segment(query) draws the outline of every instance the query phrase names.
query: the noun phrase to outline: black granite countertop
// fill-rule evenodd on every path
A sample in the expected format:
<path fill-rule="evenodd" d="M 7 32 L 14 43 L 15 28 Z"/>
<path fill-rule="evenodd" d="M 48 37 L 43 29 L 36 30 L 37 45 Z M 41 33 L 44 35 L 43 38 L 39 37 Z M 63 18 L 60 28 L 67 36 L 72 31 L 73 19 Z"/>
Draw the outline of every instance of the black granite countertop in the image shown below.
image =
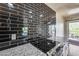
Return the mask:
<path fill-rule="evenodd" d="M 36 37 L 38 38 L 34 38 L 33 42 L 31 39 L 30 43 L 38 49 L 45 53 L 46 53 L 50 50 L 56 46 L 56 41 L 53 42 L 52 40 L 48 40 L 45 38 L 40 38 Z"/>

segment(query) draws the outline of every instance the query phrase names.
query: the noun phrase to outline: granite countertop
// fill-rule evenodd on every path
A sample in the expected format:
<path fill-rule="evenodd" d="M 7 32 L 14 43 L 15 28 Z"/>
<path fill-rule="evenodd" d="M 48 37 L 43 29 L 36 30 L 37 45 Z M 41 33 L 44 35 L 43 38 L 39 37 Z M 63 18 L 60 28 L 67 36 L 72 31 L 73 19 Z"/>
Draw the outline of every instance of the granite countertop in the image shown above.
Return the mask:
<path fill-rule="evenodd" d="M 0 56 L 46 56 L 46 54 L 42 52 L 38 49 L 29 43 L 27 44 L 26 44 L 12 48 L 0 51 Z"/>

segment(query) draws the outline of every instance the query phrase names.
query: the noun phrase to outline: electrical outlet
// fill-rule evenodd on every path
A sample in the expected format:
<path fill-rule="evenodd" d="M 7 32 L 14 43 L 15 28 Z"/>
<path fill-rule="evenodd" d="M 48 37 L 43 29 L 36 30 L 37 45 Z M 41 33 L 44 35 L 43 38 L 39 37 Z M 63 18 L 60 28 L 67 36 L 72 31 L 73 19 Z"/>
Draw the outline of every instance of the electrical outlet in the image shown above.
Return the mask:
<path fill-rule="evenodd" d="M 12 34 L 11 37 L 12 40 L 16 40 L 16 34 Z"/>

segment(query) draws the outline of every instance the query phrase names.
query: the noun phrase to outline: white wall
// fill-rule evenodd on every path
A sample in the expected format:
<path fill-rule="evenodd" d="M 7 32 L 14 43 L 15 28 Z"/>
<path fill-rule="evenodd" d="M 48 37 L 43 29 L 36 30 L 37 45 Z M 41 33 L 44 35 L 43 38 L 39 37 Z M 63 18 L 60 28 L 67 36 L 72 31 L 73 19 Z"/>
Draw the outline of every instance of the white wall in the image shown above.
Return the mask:
<path fill-rule="evenodd" d="M 59 41 L 63 41 L 64 33 L 64 20 L 61 14 L 60 13 L 56 13 L 56 40 Z"/>

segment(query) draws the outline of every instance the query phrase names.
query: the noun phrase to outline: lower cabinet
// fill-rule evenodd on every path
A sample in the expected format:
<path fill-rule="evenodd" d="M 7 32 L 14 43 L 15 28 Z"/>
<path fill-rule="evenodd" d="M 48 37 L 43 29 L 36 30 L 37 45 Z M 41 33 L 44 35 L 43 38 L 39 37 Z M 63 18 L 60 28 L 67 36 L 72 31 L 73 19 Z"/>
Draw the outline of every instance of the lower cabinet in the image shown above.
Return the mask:
<path fill-rule="evenodd" d="M 68 42 L 64 44 L 63 51 L 62 55 L 64 56 L 68 56 L 69 52 L 69 46 Z"/>
<path fill-rule="evenodd" d="M 49 51 L 47 53 L 48 56 L 68 56 L 69 52 L 69 44 L 67 43 L 63 44 L 59 44 L 54 48 L 53 48 Z"/>

